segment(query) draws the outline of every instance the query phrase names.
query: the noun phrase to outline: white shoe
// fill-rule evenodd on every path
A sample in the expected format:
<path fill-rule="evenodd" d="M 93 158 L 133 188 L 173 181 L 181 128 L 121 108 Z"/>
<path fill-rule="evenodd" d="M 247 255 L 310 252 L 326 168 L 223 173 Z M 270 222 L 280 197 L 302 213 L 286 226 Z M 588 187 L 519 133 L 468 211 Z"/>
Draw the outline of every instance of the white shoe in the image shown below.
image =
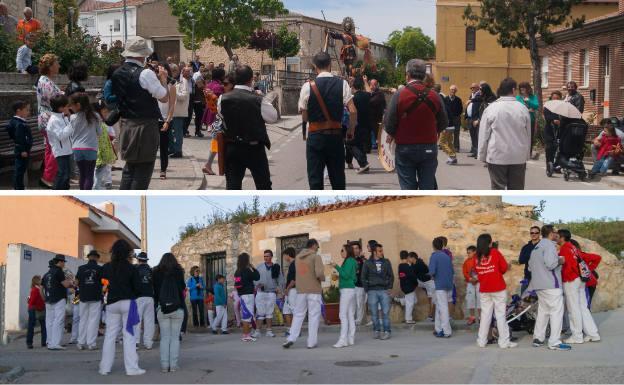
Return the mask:
<path fill-rule="evenodd" d="M 130 376 L 137 376 L 145 374 L 147 372 L 143 369 L 139 369 L 141 368 L 135 370 L 126 372 L 127 375 Z"/>
<path fill-rule="evenodd" d="M 349 340 L 348 343 L 349 346 L 353 346 L 354 344 L 354 340 Z"/>
<path fill-rule="evenodd" d="M 563 340 L 563 343 L 566 344 L 581 344 L 585 341 L 576 339 L 570 338 L 567 339 Z"/>
<path fill-rule="evenodd" d="M 597 342 L 601 341 L 601 337 L 599 336 L 591 337 L 593 336 L 585 336 L 584 338 L 584 342 Z"/>
<path fill-rule="evenodd" d="M 106 376 L 110 374 L 110 372 L 106 372 L 98 371 L 99 374 L 103 376 Z"/>
<path fill-rule="evenodd" d="M 374 322 L 370 321 L 364 325 L 367 327 L 369 327 L 373 325 L 373 323 Z"/>
<path fill-rule="evenodd" d="M 486 348 L 487 346 L 487 344 L 483 344 L 477 343 L 478 347 L 481 348 Z"/>
<path fill-rule="evenodd" d="M 77 344 L 77 349 L 80 351 L 84 350 L 84 346 L 79 344 Z"/>
<path fill-rule="evenodd" d="M 346 343 L 340 341 L 338 342 L 334 345 L 332 346 L 335 348 L 342 348 L 350 346 Z"/>
<path fill-rule="evenodd" d="M 255 330 L 249 335 L 253 338 L 259 338 L 261 334 L 256 330 Z"/>
<path fill-rule="evenodd" d="M 410 321 L 405 321 L 406 324 L 413 324 L 417 323 L 413 320 L 408 320 Z"/>
<path fill-rule="evenodd" d="M 273 330 L 267 330 L 266 335 L 265 333 L 266 337 L 275 337 L 275 334 L 271 331 Z"/>
<path fill-rule="evenodd" d="M 519 345 L 518 344 L 514 342 L 510 342 L 504 347 L 502 348 L 515 348 Z"/>

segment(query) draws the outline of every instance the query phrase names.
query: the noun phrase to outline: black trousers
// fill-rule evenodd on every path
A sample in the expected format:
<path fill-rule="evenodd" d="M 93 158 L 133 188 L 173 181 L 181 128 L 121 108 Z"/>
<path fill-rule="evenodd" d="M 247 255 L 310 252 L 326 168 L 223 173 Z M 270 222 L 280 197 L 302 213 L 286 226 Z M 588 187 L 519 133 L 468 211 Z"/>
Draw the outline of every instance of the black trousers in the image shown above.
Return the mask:
<path fill-rule="evenodd" d="M 206 326 L 205 320 L 205 316 L 204 305 L 203 300 L 190 300 L 191 304 L 193 324 L 196 327 L 200 326 L 202 327 Z"/>
<path fill-rule="evenodd" d="M 122 172 L 122 178 L 120 184 L 120 190 L 148 190 L 155 164 L 155 160 L 150 162 L 126 162 Z"/>
<path fill-rule="evenodd" d="M 15 163 L 14 179 L 13 182 L 15 190 L 25 190 L 24 177 L 28 167 L 29 162 L 29 158 L 23 158 L 20 154 L 16 154 Z"/>
<path fill-rule="evenodd" d="M 476 128 L 473 124 L 473 119 L 468 119 L 470 137 L 471 141 L 471 153 L 477 154 L 478 148 L 479 127 L 477 124 Z"/>
<path fill-rule="evenodd" d="M 160 131 L 159 130 L 160 138 L 159 146 L 160 150 L 160 168 L 161 172 L 166 172 L 168 167 L 169 157 L 169 130 L 171 130 L 171 126 L 166 132 Z M 160 128 L 162 128 L 163 124 L 159 123 Z"/>
<path fill-rule="evenodd" d="M 355 158 L 357 161 L 360 168 L 362 168 L 368 165 L 366 149 L 364 143 L 368 138 L 371 131 L 369 130 L 364 130 L 358 131 L 356 128 L 356 133 L 355 137 L 352 141 L 346 142 L 346 147 L 347 147 L 351 157 L 351 161 L 346 163 L 352 163 L 352 159 Z M 347 152 L 345 152 L 345 156 L 347 157 Z"/>
<path fill-rule="evenodd" d="M 204 105 L 200 103 L 192 103 L 192 106 L 194 114 L 195 133 L 196 135 L 200 133 L 201 131 L 202 125 L 202 121 L 205 108 L 205 105 Z"/>
<path fill-rule="evenodd" d="M 260 144 L 252 145 L 238 142 L 236 143 L 227 143 L 225 153 L 225 165 L 226 189 L 231 190 L 242 190 L 242 183 L 246 170 L 249 168 L 257 190 L 272 190 L 272 185 L 268 160 L 264 145 Z"/>
<path fill-rule="evenodd" d="M 53 189 L 56 190 L 69 190 L 70 188 L 71 159 L 73 155 L 57 156 L 56 158 L 58 169 L 57 174 L 54 182 Z"/>
<path fill-rule="evenodd" d="M 544 127 L 544 142 L 545 150 L 546 164 L 551 163 L 555 163 L 556 144 L 555 139 L 554 128 L 551 122 L 546 122 L 546 124 Z"/>
<path fill-rule="evenodd" d="M 345 161 L 344 141 L 342 135 L 313 133 L 309 136 L 306 142 L 306 150 L 307 168 L 309 185 L 311 190 L 324 190 L 324 169 L 327 168 L 330 181 L 333 190 L 346 190 Z"/>

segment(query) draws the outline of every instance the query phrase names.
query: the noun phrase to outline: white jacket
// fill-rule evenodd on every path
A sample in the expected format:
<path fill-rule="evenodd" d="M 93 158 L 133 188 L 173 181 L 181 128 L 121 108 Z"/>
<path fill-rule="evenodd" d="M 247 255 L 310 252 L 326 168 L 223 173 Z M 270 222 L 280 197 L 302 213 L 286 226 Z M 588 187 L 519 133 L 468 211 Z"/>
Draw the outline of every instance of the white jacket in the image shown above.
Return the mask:
<path fill-rule="evenodd" d="M 478 151 L 478 159 L 489 164 L 500 165 L 515 165 L 524 164 L 529 160 L 531 144 L 531 121 L 528 109 L 514 97 L 507 96 L 500 98 L 488 106 L 483 113 L 479 126 Z"/>
<path fill-rule="evenodd" d="M 181 76 L 181 81 L 176 83 L 176 101 L 174 109 L 173 117 L 182 117 L 186 118 L 189 116 L 188 109 L 189 104 L 191 87 L 191 81 Z"/>
<path fill-rule="evenodd" d="M 60 156 L 71 155 L 72 153 L 72 146 L 70 138 L 72 134 L 73 130 L 68 117 L 61 113 L 53 113 L 52 112 L 47 124 L 46 129 L 48 141 L 50 145 L 55 158 Z"/>

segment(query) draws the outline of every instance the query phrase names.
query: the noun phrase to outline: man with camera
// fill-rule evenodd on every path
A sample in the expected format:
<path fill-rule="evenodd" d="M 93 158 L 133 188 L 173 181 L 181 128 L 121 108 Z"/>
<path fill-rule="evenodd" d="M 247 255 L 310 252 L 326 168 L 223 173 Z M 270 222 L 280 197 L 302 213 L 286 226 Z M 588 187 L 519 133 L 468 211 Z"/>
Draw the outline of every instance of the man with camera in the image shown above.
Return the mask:
<path fill-rule="evenodd" d="M 160 140 L 158 120 L 161 116 L 157 101 L 168 102 L 167 71 L 161 66 L 157 68 L 145 68 L 145 60 L 153 52 L 144 38 L 138 36 L 129 39 L 122 54 L 126 59 L 124 63 L 113 75 L 112 80 L 113 92 L 119 99 L 120 129 L 120 151 L 121 157 L 126 163 L 124 167 L 120 186 L 120 190 L 148 190 L 154 166 Z"/>

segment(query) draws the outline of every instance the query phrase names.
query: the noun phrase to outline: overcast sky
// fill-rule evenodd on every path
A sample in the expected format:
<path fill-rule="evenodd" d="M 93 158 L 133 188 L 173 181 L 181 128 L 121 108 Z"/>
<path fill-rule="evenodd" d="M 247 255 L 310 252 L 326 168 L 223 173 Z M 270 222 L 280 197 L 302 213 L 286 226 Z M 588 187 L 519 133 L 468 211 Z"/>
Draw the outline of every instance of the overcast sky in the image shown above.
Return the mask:
<path fill-rule="evenodd" d="M 177 242 L 180 229 L 186 224 L 201 221 L 204 216 L 215 210 L 233 210 L 242 202 L 251 203 L 252 197 L 213 196 L 209 197 L 179 196 L 151 196 L 147 198 L 148 212 L 148 246 L 151 264 L 157 263 L 163 253 L 170 251 L 171 246 Z M 510 196 L 503 199 L 506 202 L 523 205 L 538 205 L 541 199 L 546 200 L 546 209 L 543 215 L 546 221 L 570 221 L 593 217 L 597 218 L 606 217 L 624 219 L 624 197 L 593 196 L 571 197 L 551 196 L 547 197 L 531 196 Z M 75 195 L 80 199 L 92 204 L 97 205 L 107 200 L 112 201 L 116 204 L 116 215 L 131 229 L 140 237 L 140 225 L 139 221 L 140 205 L 140 198 L 136 196 L 129 197 L 117 196 L 110 197 L 102 196 L 85 196 Z M 311 195 L 289 196 L 275 196 L 260 197 L 261 206 L 266 207 L 275 202 L 282 202 L 293 203 L 309 197 Z M 321 197 L 322 202 L 333 201 L 333 198 Z"/>

